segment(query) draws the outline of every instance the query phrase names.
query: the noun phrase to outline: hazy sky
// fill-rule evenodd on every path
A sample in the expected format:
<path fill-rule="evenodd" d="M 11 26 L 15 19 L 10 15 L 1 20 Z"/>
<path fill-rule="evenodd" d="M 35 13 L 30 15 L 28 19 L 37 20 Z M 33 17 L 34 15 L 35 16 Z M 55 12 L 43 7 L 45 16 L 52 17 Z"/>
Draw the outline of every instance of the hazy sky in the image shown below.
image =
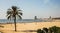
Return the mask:
<path fill-rule="evenodd" d="M 0 0 L 0 19 L 6 19 L 7 17 L 6 18 L 6 13 L 8 8 L 12 8 L 10 7 L 13 6 L 13 5 L 18 7 L 23 10 L 23 17 L 22 15 L 23 19 L 28 19 L 30 19 L 28 18 L 33 19 L 35 15 L 36 16 L 39 18 L 45 18 L 50 16 L 55 17 L 60 17 L 60 0 Z"/>

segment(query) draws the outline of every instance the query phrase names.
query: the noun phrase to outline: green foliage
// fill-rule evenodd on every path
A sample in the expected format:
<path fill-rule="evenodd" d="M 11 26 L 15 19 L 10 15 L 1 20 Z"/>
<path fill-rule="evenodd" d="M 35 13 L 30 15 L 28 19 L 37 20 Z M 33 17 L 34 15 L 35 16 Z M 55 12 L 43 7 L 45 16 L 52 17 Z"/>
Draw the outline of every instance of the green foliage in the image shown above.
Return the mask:
<path fill-rule="evenodd" d="M 41 33 L 41 29 L 39 29 L 38 28 L 37 33 Z"/>
<path fill-rule="evenodd" d="M 50 27 L 50 30 L 52 30 L 52 32 L 56 33 L 60 33 L 60 27 L 52 26 L 54 27 Z"/>
<path fill-rule="evenodd" d="M 37 33 L 44 33 L 44 31 L 40 29 L 39 30 L 38 28 Z"/>
<path fill-rule="evenodd" d="M 47 33 L 48 31 L 48 29 L 47 28 L 43 28 L 43 30 Z"/>
<path fill-rule="evenodd" d="M 58 29 L 58 27 L 54 26 L 50 28 L 52 31 L 52 32 L 57 33 Z"/>
<path fill-rule="evenodd" d="M 44 30 L 38 29 L 37 32 L 38 33 L 60 33 L 60 27 L 53 26 L 53 27 L 48 28 L 50 29 L 44 28 L 42 29 Z M 42 32 L 42 31 L 43 31 L 44 32 Z"/>

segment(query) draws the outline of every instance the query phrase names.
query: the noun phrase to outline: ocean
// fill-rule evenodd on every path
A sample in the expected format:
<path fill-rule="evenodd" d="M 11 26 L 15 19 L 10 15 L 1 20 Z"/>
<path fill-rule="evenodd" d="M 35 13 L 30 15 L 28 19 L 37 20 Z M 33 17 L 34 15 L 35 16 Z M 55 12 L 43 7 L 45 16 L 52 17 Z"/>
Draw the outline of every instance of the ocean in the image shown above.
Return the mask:
<path fill-rule="evenodd" d="M 44 20 L 40 19 L 35 20 L 33 19 L 23 19 L 21 20 L 20 19 L 16 20 L 17 23 L 20 22 L 18 23 L 23 22 L 29 22 L 27 23 L 32 22 L 42 22 Z M 4 19 L 0 19 L 0 23 L 14 23 L 14 20 L 10 20 Z"/>

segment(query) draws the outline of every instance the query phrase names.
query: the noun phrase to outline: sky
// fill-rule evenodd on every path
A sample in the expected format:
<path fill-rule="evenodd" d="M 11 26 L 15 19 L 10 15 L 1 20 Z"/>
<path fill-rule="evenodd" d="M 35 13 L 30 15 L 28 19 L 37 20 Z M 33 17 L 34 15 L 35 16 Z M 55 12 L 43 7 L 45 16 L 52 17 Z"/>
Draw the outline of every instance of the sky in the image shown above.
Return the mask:
<path fill-rule="evenodd" d="M 25 19 L 34 19 L 34 16 L 37 16 L 37 18 L 48 18 L 49 16 L 54 17 L 60 17 L 60 0 L 0 0 L 0 19 L 6 19 L 7 17 L 6 18 L 6 13 L 8 8 L 11 8 L 11 6 L 16 6 L 20 8 L 22 10 L 23 14 L 22 18 Z"/>

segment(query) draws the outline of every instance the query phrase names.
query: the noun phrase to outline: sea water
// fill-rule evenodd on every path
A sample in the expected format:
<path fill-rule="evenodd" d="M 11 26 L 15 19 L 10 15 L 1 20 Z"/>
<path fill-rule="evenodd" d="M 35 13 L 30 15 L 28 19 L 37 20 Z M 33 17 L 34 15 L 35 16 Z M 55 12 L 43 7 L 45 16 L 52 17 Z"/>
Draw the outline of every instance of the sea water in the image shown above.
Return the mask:
<path fill-rule="evenodd" d="M 18 22 L 29 22 L 27 23 L 32 22 L 42 22 L 44 20 L 40 19 L 36 19 L 38 20 L 32 19 L 21 19 L 23 20 L 18 19 L 18 20 L 15 21 Z M 0 23 L 14 23 L 14 20 L 10 20 L 4 19 L 0 19 Z"/>

